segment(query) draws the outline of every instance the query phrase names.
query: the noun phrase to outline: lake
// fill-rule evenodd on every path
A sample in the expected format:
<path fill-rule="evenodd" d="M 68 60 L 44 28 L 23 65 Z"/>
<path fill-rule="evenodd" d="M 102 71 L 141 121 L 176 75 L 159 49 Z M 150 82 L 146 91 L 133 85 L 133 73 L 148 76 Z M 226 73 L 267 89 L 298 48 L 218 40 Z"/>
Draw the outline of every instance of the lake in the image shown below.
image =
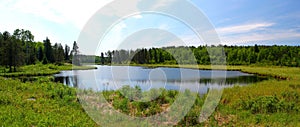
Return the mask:
<path fill-rule="evenodd" d="M 54 75 L 56 82 L 60 82 L 64 84 L 69 86 L 74 87 L 81 89 L 91 89 L 95 91 L 116 90 L 121 88 L 126 85 L 133 87 L 138 86 L 144 91 L 146 91 L 155 88 L 164 88 L 168 90 L 178 90 L 182 91 L 188 89 L 195 92 L 199 92 L 199 94 L 205 94 L 211 89 L 219 89 L 223 88 L 232 87 L 235 85 L 241 85 L 241 86 L 261 81 L 268 79 L 265 77 L 261 77 L 256 75 L 244 73 L 239 71 L 208 70 L 189 69 L 181 68 L 167 68 L 165 67 L 151 68 L 132 66 L 104 66 L 96 65 L 97 69 L 93 70 L 85 70 L 63 71 L 61 73 Z"/>

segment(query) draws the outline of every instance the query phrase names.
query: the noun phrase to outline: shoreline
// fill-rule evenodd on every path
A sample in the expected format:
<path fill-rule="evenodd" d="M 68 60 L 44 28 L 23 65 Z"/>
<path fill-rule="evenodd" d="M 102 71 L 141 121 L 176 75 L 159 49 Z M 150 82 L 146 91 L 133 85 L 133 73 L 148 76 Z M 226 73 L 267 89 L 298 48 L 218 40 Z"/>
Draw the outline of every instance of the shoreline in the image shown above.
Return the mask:
<path fill-rule="evenodd" d="M 110 66 L 134 66 L 143 67 L 156 68 L 160 67 L 173 68 L 183 68 L 190 69 L 209 70 L 214 70 L 233 71 L 239 71 L 245 73 L 252 74 L 260 76 L 267 76 L 282 80 L 292 80 L 293 78 L 293 76 L 282 76 L 279 74 L 274 74 L 274 70 L 276 73 L 276 70 L 285 68 L 288 69 L 297 69 L 300 73 L 300 68 L 292 67 L 288 67 L 272 66 L 266 67 L 268 66 L 238 66 L 228 65 L 224 66 L 216 65 L 214 65 L 213 69 L 211 65 L 172 65 L 154 64 L 132 64 L 128 65 L 120 64 L 117 64 L 113 65 L 107 65 Z M 264 71 L 263 70 L 265 69 L 266 70 L 272 70 L 268 72 L 261 72 L 260 70 Z M 299 76 L 300 78 L 300 74 L 296 76 Z M 283 74 L 286 75 L 290 75 L 288 74 Z"/>
<path fill-rule="evenodd" d="M 9 78 L 12 77 L 26 77 L 43 76 L 49 76 L 60 73 L 61 71 L 76 70 L 88 70 L 97 69 L 97 67 L 89 65 L 77 66 L 69 64 L 60 66 L 58 65 L 49 64 L 45 65 L 37 64 L 35 65 L 31 65 L 20 67 L 21 68 L 20 70 L 22 71 L 14 72 L 3 73 L 5 72 L 0 73 L 0 76 L 3 77 Z"/>
<path fill-rule="evenodd" d="M 22 77 L 45 76 L 49 76 L 60 73 L 61 71 L 76 70 L 88 70 L 97 69 L 97 67 L 95 66 L 132 66 L 141 67 L 156 68 L 160 67 L 173 68 L 184 68 L 188 69 L 209 70 L 213 70 L 234 71 L 239 71 L 245 73 L 252 74 L 260 76 L 267 76 L 282 80 L 288 80 L 300 79 L 300 74 L 296 73 L 292 74 L 291 75 L 289 70 L 295 70 L 299 72 L 300 72 L 300 68 L 293 67 L 289 67 L 269 66 L 270 67 L 264 66 L 236 66 L 228 65 L 224 66 L 216 65 L 213 66 L 209 65 L 174 65 L 152 64 L 129 64 L 131 65 L 123 64 L 103 65 L 91 65 L 75 66 L 70 64 L 66 64 L 61 66 L 50 64 L 46 65 L 42 65 L 36 64 L 38 65 L 30 65 L 21 67 L 22 71 L 10 73 L 0 73 L 0 76 L 9 78 L 10 77 Z M 283 72 L 287 71 L 287 73 Z"/>

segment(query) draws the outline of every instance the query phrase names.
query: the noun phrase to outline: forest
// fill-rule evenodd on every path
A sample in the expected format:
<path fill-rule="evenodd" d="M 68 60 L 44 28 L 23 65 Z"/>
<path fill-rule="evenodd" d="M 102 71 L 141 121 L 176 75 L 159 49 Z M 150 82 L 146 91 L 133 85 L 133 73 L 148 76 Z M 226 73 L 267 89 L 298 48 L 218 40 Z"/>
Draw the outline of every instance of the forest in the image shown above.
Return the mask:
<path fill-rule="evenodd" d="M 17 71 L 17 67 L 24 65 L 30 65 L 35 64 L 38 62 L 40 62 L 44 64 L 52 63 L 57 64 L 61 64 L 65 62 L 67 62 L 71 63 L 73 56 L 77 56 L 79 53 L 78 47 L 76 41 L 73 44 L 73 46 L 72 51 L 68 45 L 67 46 L 66 44 L 64 48 L 61 43 L 56 43 L 52 45 L 50 40 L 48 37 L 42 42 L 34 42 L 34 35 L 30 32 L 32 31 L 21 29 L 17 29 L 12 33 L 14 34 L 11 34 L 7 31 L 0 33 L 0 65 L 9 68 L 9 72 L 13 72 Z M 76 59 L 74 65 L 80 64 L 79 63 L 78 61 L 76 64 Z"/>
<path fill-rule="evenodd" d="M 9 68 L 9 72 L 17 71 L 17 68 L 23 65 L 31 65 L 39 62 L 43 64 L 54 63 L 54 64 L 71 63 L 75 65 L 80 65 L 80 63 L 115 64 L 165 64 L 169 65 L 182 64 L 190 64 L 194 61 L 201 65 L 219 64 L 236 65 L 264 65 L 262 66 L 270 65 L 279 66 L 300 67 L 300 46 L 279 46 L 275 45 L 271 46 L 256 45 L 252 46 L 231 46 L 223 45 L 213 46 L 215 45 L 207 46 L 197 46 L 199 47 L 192 46 L 188 47 L 182 46 L 177 47 L 173 46 L 169 47 L 155 48 L 146 49 L 146 48 L 131 50 L 118 50 L 103 52 L 97 56 L 93 56 L 80 54 L 79 48 L 76 41 L 74 41 L 72 50 L 68 45 L 64 46 L 60 43 L 51 44 L 51 40 L 47 37 L 43 42 L 34 42 L 34 36 L 29 30 L 17 29 L 11 34 L 6 31 L 0 34 L 0 58 L 1 56 L 0 65 Z M 223 55 L 219 55 L 221 50 Z M 214 64 L 210 62 L 214 60 Z"/>
<path fill-rule="evenodd" d="M 105 53 L 107 57 L 105 59 L 105 63 L 124 64 L 124 63 L 139 64 L 179 64 L 188 64 L 193 63 L 194 59 L 199 65 L 208 65 L 212 64 L 211 61 L 216 62 L 213 64 L 224 64 L 225 60 L 227 65 L 270 65 L 279 66 L 300 67 L 300 46 L 279 46 L 275 45 L 271 46 L 264 46 L 260 45 L 250 46 L 233 46 L 219 45 L 217 46 L 200 46 L 196 47 L 192 46 L 188 47 L 181 46 L 177 47 L 174 46 L 170 47 L 157 48 L 130 50 L 119 50 L 109 51 Z M 224 55 L 218 55 L 221 53 L 214 53 L 222 51 Z M 96 59 L 96 62 L 100 62 L 101 58 Z M 223 58 L 226 57 L 226 60 Z"/>

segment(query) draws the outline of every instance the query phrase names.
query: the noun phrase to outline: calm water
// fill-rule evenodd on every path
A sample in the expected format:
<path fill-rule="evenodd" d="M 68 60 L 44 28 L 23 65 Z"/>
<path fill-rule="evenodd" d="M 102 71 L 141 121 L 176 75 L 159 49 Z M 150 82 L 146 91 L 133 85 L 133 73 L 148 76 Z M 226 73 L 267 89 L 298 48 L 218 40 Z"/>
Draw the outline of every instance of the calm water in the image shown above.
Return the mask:
<path fill-rule="evenodd" d="M 267 78 L 260 77 L 255 75 L 244 73 L 237 71 L 220 71 L 188 69 L 178 68 L 150 68 L 127 66 L 97 66 L 98 69 L 94 70 L 63 71 L 59 74 L 54 75 L 56 82 L 60 82 L 72 87 L 76 87 L 82 89 L 91 89 L 96 91 L 111 90 L 115 90 L 127 85 L 134 87 L 135 86 L 140 86 L 143 91 L 148 90 L 154 88 L 164 88 L 170 90 L 183 90 L 188 89 L 203 94 L 207 93 L 209 89 L 218 89 L 227 87 L 231 87 L 235 85 L 245 85 L 264 80 Z"/>

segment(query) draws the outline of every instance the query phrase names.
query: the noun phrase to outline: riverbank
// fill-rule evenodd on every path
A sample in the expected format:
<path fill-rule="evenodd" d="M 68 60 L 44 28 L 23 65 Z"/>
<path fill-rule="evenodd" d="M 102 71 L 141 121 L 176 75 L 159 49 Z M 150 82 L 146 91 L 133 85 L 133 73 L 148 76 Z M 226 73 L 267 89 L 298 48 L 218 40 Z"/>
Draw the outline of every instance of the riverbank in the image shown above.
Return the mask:
<path fill-rule="evenodd" d="M 222 97 L 217 108 L 208 121 L 201 123 L 197 122 L 205 97 L 198 98 L 193 107 L 187 115 L 179 124 L 182 126 L 192 125 L 215 126 L 300 126 L 300 72 L 300 68 L 280 67 L 266 67 L 244 66 L 228 66 L 227 69 L 235 69 L 250 73 L 256 73 L 260 75 L 266 75 L 286 78 L 286 80 L 273 79 L 264 81 L 241 87 L 237 86 L 224 89 Z M 17 79 L 16 80 L 0 77 L 0 110 L 4 112 L 0 112 L 0 126 L 97 126 L 94 122 L 85 112 L 82 108 L 76 96 L 76 89 L 65 86 L 62 84 L 52 82 L 46 78 L 42 80 L 24 83 Z M 70 69 L 73 66 L 63 67 L 59 67 L 51 65 L 41 66 L 33 65 L 22 68 L 24 74 L 40 71 L 41 68 L 46 73 L 50 70 L 54 71 Z M 122 107 L 118 110 L 128 110 L 127 108 L 122 109 L 124 98 L 120 96 L 115 98 L 110 98 L 116 103 L 115 108 Z M 199 65 L 197 69 L 212 69 L 205 65 Z M 130 105 L 135 103 L 129 101 L 124 105 Z M 164 67 L 176 67 L 172 65 L 164 65 Z M 190 68 L 190 65 L 183 65 L 182 67 Z M 150 65 L 153 67 L 163 66 L 161 65 Z M 140 113 L 147 113 L 145 109 Z M 156 106 L 156 104 L 151 103 L 151 105 Z"/>
<path fill-rule="evenodd" d="M 276 78 L 287 80 L 300 80 L 300 68 L 296 67 L 290 67 L 270 66 L 231 66 L 233 65 L 222 66 L 216 65 L 212 67 L 211 65 L 173 65 L 155 64 L 134 64 L 130 66 L 138 66 L 154 68 L 155 67 L 162 67 L 181 68 L 197 69 L 206 70 L 222 70 L 235 71 L 239 71 L 247 73 L 260 75 L 263 76 L 270 76 Z"/>
<path fill-rule="evenodd" d="M 8 70 L 1 69 L 0 72 L 0 76 L 5 77 L 12 77 L 29 76 L 27 77 L 36 76 L 51 76 L 51 75 L 59 73 L 64 70 L 82 70 L 97 69 L 96 67 L 92 66 L 77 66 L 70 64 L 57 65 L 51 64 L 44 65 L 42 64 L 37 64 L 33 65 L 29 65 L 20 67 L 17 72 L 13 72 L 9 73 L 7 72 Z"/>

